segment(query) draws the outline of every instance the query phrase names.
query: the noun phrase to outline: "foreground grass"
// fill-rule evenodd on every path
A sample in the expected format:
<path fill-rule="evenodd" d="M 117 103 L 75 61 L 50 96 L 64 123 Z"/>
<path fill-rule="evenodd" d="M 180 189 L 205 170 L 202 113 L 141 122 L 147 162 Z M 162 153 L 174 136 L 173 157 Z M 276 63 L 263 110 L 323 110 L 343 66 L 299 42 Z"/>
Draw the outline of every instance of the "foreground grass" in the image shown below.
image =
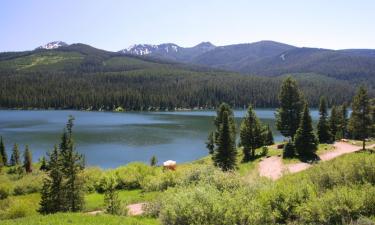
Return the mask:
<path fill-rule="evenodd" d="M 158 196 L 159 192 L 145 192 L 145 193 L 138 189 L 136 190 L 122 190 L 118 191 L 119 197 L 122 203 L 126 205 L 136 203 L 142 202 L 146 202 L 150 201 L 154 199 Z M 102 210 L 104 207 L 104 195 L 102 194 L 97 193 L 93 193 L 85 196 L 85 210 L 83 211 L 89 212 L 87 211 Z"/>
<path fill-rule="evenodd" d="M 48 215 L 46 216 L 38 215 L 12 220 L 7 220 L 1 221 L 1 225 L 64 225 L 68 224 L 77 225 L 117 225 L 121 224 L 126 225 L 159 225 L 160 223 L 157 219 L 142 217 L 128 217 L 105 215 L 99 215 L 93 216 L 80 213 L 57 213 L 59 214 Z"/>

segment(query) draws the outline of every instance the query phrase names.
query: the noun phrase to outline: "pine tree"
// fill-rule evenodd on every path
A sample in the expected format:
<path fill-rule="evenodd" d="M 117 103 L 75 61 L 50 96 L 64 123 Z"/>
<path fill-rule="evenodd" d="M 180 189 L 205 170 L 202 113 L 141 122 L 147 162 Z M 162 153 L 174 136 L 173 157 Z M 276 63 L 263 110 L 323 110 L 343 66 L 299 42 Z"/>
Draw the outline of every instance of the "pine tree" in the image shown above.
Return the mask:
<path fill-rule="evenodd" d="M 84 168 L 84 157 L 75 151 L 74 142 L 72 137 L 73 117 L 70 117 L 62 135 L 61 141 L 59 150 L 56 146 L 50 157 L 48 165 L 48 177 L 45 181 L 43 186 L 40 212 L 45 214 L 50 213 L 69 211 L 75 212 L 81 210 L 83 207 L 83 182 L 81 174 Z"/>
<path fill-rule="evenodd" d="M 10 162 L 11 167 L 12 166 L 15 166 L 20 165 L 20 154 L 19 149 L 17 144 L 14 144 L 12 151 Z"/>
<path fill-rule="evenodd" d="M 121 202 L 119 199 L 118 193 L 116 189 L 117 185 L 116 179 L 113 177 L 109 177 L 107 178 L 106 179 L 106 185 L 104 195 L 104 200 L 105 204 L 106 212 L 113 215 L 119 215 L 120 213 Z"/>
<path fill-rule="evenodd" d="M 320 143 L 330 143 L 332 140 L 332 135 L 330 131 L 330 127 L 328 121 L 328 115 L 326 101 L 324 97 L 321 97 L 320 101 L 319 110 L 320 117 L 317 126 L 318 139 Z"/>
<path fill-rule="evenodd" d="M 32 155 L 29 149 L 28 145 L 26 145 L 24 155 L 24 165 L 23 165 L 25 170 L 27 173 L 31 173 L 32 171 Z"/>
<path fill-rule="evenodd" d="M 241 124 L 240 131 L 240 135 L 241 143 L 243 147 L 244 159 L 242 159 L 246 162 L 250 160 L 251 158 L 255 158 L 255 150 L 260 147 L 264 144 L 264 141 L 263 126 L 257 117 L 254 111 L 250 105 L 247 111 L 247 113 Z"/>
<path fill-rule="evenodd" d="M 264 145 L 272 145 L 274 144 L 274 140 L 272 131 L 269 125 L 268 124 L 265 128 L 264 141 Z"/>
<path fill-rule="evenodd" d="M 3 169 L 4 165 L 2 157 L 0 157 L 0 174 L 2 170 Z"/>
<path fill-rule="evenodd" d="M 66 211 L 70 211 L 75 212 L 80 211 L 83 207 L 84 200 L 83 191 L 83 182 L 81 174 L 84 168 L 84 163 L 83 156 L 77 153 L 75 149 L 74 141 L 72 137 L 72 132 L 74 117 L 70 116 L 67 124 L 62 136 L 62 140 L 60 144 L 60 150 L 62 166 L 62 172 L 64 176 L 64 186 L 63 186 L 65 197 L 65 201 Z"/>
<path fill-rule="evenodd" d="M 42 171 L 47 171 L 48 170 L 47 161 L 46 163 L 46 158 L 43 156 L 41 160 L 41 164 L 40 169 Z"/>
<path fill-rule="evenodd" d="M 5 146 L 2 136 L 0 138 L 0 156 L 2 159 L 2 161 L 5 167 L 7 165 L 8 161 L 7 152 L 6 154 Z"/>
<path fill-rule="evenodd" d="M 153 155 L 150 160 L 150 165 L 153 166 L 153 167 L 157 165 L 158 161 L 155 155 Z"/>
<path fill-rule="evenodd" d="M 48 169 L 49 167 L 48 177 L 44 179 L 43 185 L 41 193 L 41 199 L 39 211 L 40 213 L 45 214 L 55 213 L 60 211 L 64 211 L 65 207 L 63 184 L 63 174 L 61 170 L 61 160 L 59 151 L 56 145 L 54 149 L 49 156 Z"/>
<path fill-rule="evenodd" d="M 236 165 L 236 160 L 237 152 L 235 146 L 235 131 L 233 131 L 233 127 L 230 121 L 230 117 L 226 111 L 221 115 L 221 123 L 218 132 L 216 140 L 216 148 L 213 157 L 214 164 L 219 167 L 224 171 L 226 171 L 234 169 Z"/>
<path fill-rule="evenodd" d="M 284 145 L 283 152 L 283 158 L 293 158 L 295 155 L 296 151 L 294 143 L 290 140 Z"/>
<path fill-rule="evenodd" d="M 349 122 L 349 128 L 351 133 L 355 139 L 362 140 L 362 147 L 364 151 L 365 145 L 366 140 L 371 134 L 373 125 L 370 113 L 370 104 L 368 95 L 367 91 L 364 87 L 360 87 L 352 102 L 352 113 Z"/>
<path fill-rule="evenodd" d="M 329 125 L 332 137 L 332 141 L 334 141 L 338 138 L 338 134 L 340 127 L 340 114 L 338 110 L 337 106 L 334 105 L 331 110 L 331 114 L 329 120 Z"/>
<path fill-rule="evenodd" d="M 289 77 L 284 80 L 282 84 L 281 89 L 279 96 L 280 108 L 277 109 L 276 116 L 276 126 L 280 133 L 286 137 L 289 137 L 293 139 L 298 128 L 304 101 L 302 95 L 297 86 L 297 82 L 290 77 Z"/>
<path fill-rule="evenodd" d="M 206 147 L 211 155 L 214 153 L 215 143 L 214 132 L 210 132 L 207 139 L 206 143 Z"/>
<path fill-rule="evenodd" d="M 236 130 L 234 116 L 233 112 L 228 104 L 224 103 L 222 103 L 217 110 L 217 115 L 214 121 L 214 124 L 216 128 L 214 135 L 215 139 L 215 141 L 216 143 L 216 139 L 219 137 L 218 135 L 220 127 L 223 122 L 223 116 L 225 112 L 226 112 L 228 116 L 228 120 L 232 130 L 234 131 Z M 235 140 L 235 133 L 233 133 L 234 137 Z"/>
<path fill-rule="evenodd" d="M 313 130 L 312 121 L 309 111 L 308 105 L 306 104 L 305 104 L 300 123 L 299 127 L 295 136 L 294 142 L 295 146 L 296 149 L 300 157 L 304 158 L 313 156 L 317 149 L 318 143 L 317 138 L 316 138 Z"/>
<path fill-rule="evenodd" d="M 372 127 L 372 132 L 371 136 L 374 137 L 375 137 L 375 98 L 373 98 L 370 102 L 371 107 L 371 111 Z"/>
<path fill-rule="evenodd" d="M 346 103 L 343 103 L 338 109 L 338 117 L 339 115 L 338 124 L 339 122 L 338 130 L 338 135 L 337 135 L 339 139 L 343 138 L 347 138 L 348 134 L 348 111 Z"/>

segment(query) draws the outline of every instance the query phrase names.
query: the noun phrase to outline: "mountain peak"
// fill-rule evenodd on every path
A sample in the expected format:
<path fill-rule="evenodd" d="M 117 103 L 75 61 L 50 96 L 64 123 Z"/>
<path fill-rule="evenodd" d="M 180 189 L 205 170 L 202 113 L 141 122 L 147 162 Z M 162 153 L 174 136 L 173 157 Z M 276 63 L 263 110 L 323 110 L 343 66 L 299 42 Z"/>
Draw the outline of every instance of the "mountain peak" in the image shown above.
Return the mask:
<path fill-rule="evenodd" d="M 40 46 L 37 48 L 35 49 L 55 49 L 61 47 L 68 46 L 68 44 L 64 42 L 60 41 L 52 41 L 54 42 L 50 42 L 44 45 Z"/>
<path fill-rule="evenodd" d="M 195 46 L 196 47 L 207 47 L 212 48 L 217 47 L 210 42 L 202 42 Z"/>

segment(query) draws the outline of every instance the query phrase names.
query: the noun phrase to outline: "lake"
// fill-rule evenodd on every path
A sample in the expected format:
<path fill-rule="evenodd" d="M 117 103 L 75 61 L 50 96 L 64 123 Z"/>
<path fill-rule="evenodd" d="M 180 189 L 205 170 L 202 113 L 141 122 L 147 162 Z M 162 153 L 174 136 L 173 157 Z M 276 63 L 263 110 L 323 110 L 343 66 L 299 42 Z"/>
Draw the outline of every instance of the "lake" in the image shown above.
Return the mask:
<path fill-rule="evenodd" d="M 84 111 L 52 110 L 0 110 L 0 136 L 3 136 L 9 156 L 14 143 L 18 143 L 22 153 L 26 144 L 28 144 L 33 154 L 33 160 L 36 161 L 52 149 L 54 145 L 59 143 L 60 137 L 69 115 L 75 116 L 74 137 L 77 151 L 85 154 L 87 166 L 99 166 L 103 168 L 113 168 L 134 161 L 148 162 L 154 154 L 158 159 L 159 163 L 171 159 L 180 163 L 195 160 L 207 155 L 208 151 L 205 147 L 205 142 L 209 131 L 214 130 L 213 121 L 216 112 L 212 111 L 155 112 L 128 112 L 124 113 L 108 112 L 88 112 Z M 269 124 L 274 134 L 275 142 L 284 139 L 275 129 L 274 120 L 274 109 L 257 109 L 256 114 L 265 123 Z M 238 124 L 244 116 L 246 111 L 236 110 L 234 115 Z M 315 109 L 311 111 L 314 122 L 318 117 L 318 113 Z"/>

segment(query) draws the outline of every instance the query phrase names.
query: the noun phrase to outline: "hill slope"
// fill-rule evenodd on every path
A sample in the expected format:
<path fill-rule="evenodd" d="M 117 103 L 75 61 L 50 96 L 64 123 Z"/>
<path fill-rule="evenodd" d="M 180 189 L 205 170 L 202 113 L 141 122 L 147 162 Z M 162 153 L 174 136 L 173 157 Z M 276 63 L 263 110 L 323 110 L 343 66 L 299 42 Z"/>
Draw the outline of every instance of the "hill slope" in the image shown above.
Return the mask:
<path fill-rule="evenodd" d="M 285 44 L 272 41 L 262 41 L 248 44 L 239 44 L 215 47 L 212 45 L 204 51 L 196 51 L 195 54 L 190 54 L 188 57 L 182 56 L 183 48 L 179 47 L 174 51 L 166 51 L 160 53 L 144 46 L 142 53 L 144 55 L 150 55 L 159 58 L 171 59 L 180 62 L 207 66 L 231 71 L 264 76 L 276 76 L 291 73 L 315 73 L 331 77 L 342 80 L 349 80 L 358 83 L 363 82 L 370 83 L 373 87 L 375 84 L 375 50 L 369 49 L 358 49 L 336 50 L 313 48 L 301 48 Z M 138 51 L 128 51 L 127 53 L 139 55 Z"/>

